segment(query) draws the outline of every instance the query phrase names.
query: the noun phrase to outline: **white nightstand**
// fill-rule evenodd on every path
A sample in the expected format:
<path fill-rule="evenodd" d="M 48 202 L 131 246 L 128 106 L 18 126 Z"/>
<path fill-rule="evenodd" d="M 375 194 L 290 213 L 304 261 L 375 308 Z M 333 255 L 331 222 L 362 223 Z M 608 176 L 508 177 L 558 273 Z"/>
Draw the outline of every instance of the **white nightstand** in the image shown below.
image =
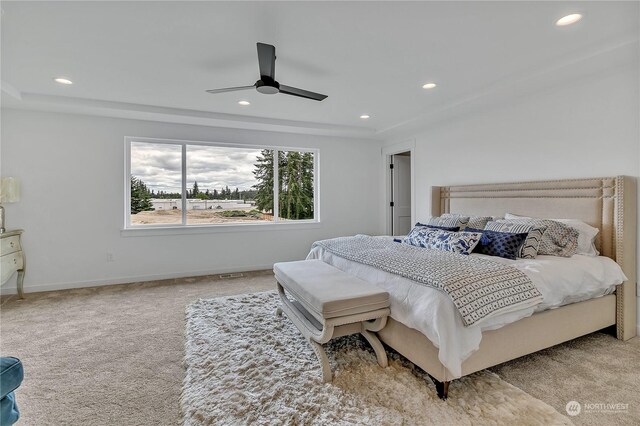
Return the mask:
<path fill-rule="evenodd" d="M 21 245 L 21 235 L 24 230 L 12 230 L 0 234 L 0 285 L 4 284 L 12 277 L 15 272 L 18 272 L 17 281 L 18 298 L 23 298 L 23 286 L 25 267 L 25 260 Z"/>

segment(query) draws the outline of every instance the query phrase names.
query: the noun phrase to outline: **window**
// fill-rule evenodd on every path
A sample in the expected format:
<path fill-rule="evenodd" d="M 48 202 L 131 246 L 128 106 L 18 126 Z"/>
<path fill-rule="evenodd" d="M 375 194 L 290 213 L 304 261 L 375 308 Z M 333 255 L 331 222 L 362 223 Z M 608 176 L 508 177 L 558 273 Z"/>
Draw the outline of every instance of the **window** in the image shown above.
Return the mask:
<path fill-rule="evenodd" d="M 235 145 L 139 138 L 126 138 L 127 165 L 126 180 L 126 228 L 259 224 L 314 222 L 318 221 L 317 174 L 318 150 Z"/>

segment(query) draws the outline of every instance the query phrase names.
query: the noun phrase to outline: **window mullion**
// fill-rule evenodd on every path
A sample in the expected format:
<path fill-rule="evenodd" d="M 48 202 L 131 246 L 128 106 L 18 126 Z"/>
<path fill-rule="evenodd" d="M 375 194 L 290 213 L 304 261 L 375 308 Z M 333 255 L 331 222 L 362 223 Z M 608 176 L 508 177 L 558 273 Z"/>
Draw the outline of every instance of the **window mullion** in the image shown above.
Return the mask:
<path fill-rule="evenodd" d="M 125 202 L 125 228 L 131 227 L 131 186 L 131 141 L 125 138 L 125 195 L 126 193 Z"/>
<path fill-rule="evenodd" d="M 185 226 L 186 224 L 186 210 L 187 206 L 186 191 L 186 178 L 187 174 L 186 159 L 186 144 L 182 144 L 181 170 L 182 172 L 182 188 L 181 190 L 182 194 L 181 201 L 182 207 L 181 205 L 182 211 L 182 225 Z"/>
<path fill-rule="evenodd" d="M 275 222 L 279 222 L 279 150 L 275 149 L 273 151 L 273 181 L 273 213 Z"/>
<path fill-rule="evenodd" d="M 313 197 L 314 209 L 313 220 L 319 220 L 319 181 L 318 177 L 319 169 L 319 156 L 317 152 L 314 152 L 313 157 Z"/>

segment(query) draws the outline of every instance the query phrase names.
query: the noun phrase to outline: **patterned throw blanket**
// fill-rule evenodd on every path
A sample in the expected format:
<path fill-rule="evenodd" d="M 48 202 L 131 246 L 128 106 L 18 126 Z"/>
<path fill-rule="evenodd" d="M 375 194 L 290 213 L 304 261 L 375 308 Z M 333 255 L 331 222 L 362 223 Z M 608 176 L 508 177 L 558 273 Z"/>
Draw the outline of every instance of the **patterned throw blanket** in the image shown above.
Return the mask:
<path fill-rule="evenodd" d="M 320 246 L 335 255 L 407 278 L 416 282 L 445 292 L 451 299 L 462 317 L 465 326 L 469 326 L 483 319 L 501 312 L 514 310 L 522 305 L 531 306 L 543 300 L 541 294 L 526 275 L 514 267 L 478 257 L 462 255 L 439 250 L 420 248 L 405 244 L 400 244 L 387 238 L 359 235 L 354 237 L 342 237 L 314 242 L 313 246 Z"/>

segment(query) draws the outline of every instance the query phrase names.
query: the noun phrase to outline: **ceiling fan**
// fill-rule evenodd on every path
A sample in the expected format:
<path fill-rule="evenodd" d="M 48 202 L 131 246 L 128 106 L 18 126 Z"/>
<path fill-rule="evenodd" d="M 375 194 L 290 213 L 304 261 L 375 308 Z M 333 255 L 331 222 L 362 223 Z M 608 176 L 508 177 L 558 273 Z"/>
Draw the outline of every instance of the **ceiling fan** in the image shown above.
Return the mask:
<path fill-rule="evenodd" d="M 254 88 L 259 92 L 265 94 L 274 94 L 279 93 L 320 101 L 328 97 L 325 95 L 281 84 L 275 80 L 275 46 L 262 43 L 257 43 L 257 50 L 260 74 L 260 78 L 254 85 L 207 90 L 206 92 L 214 94 L 235 91 L 239 91 Z"/>

